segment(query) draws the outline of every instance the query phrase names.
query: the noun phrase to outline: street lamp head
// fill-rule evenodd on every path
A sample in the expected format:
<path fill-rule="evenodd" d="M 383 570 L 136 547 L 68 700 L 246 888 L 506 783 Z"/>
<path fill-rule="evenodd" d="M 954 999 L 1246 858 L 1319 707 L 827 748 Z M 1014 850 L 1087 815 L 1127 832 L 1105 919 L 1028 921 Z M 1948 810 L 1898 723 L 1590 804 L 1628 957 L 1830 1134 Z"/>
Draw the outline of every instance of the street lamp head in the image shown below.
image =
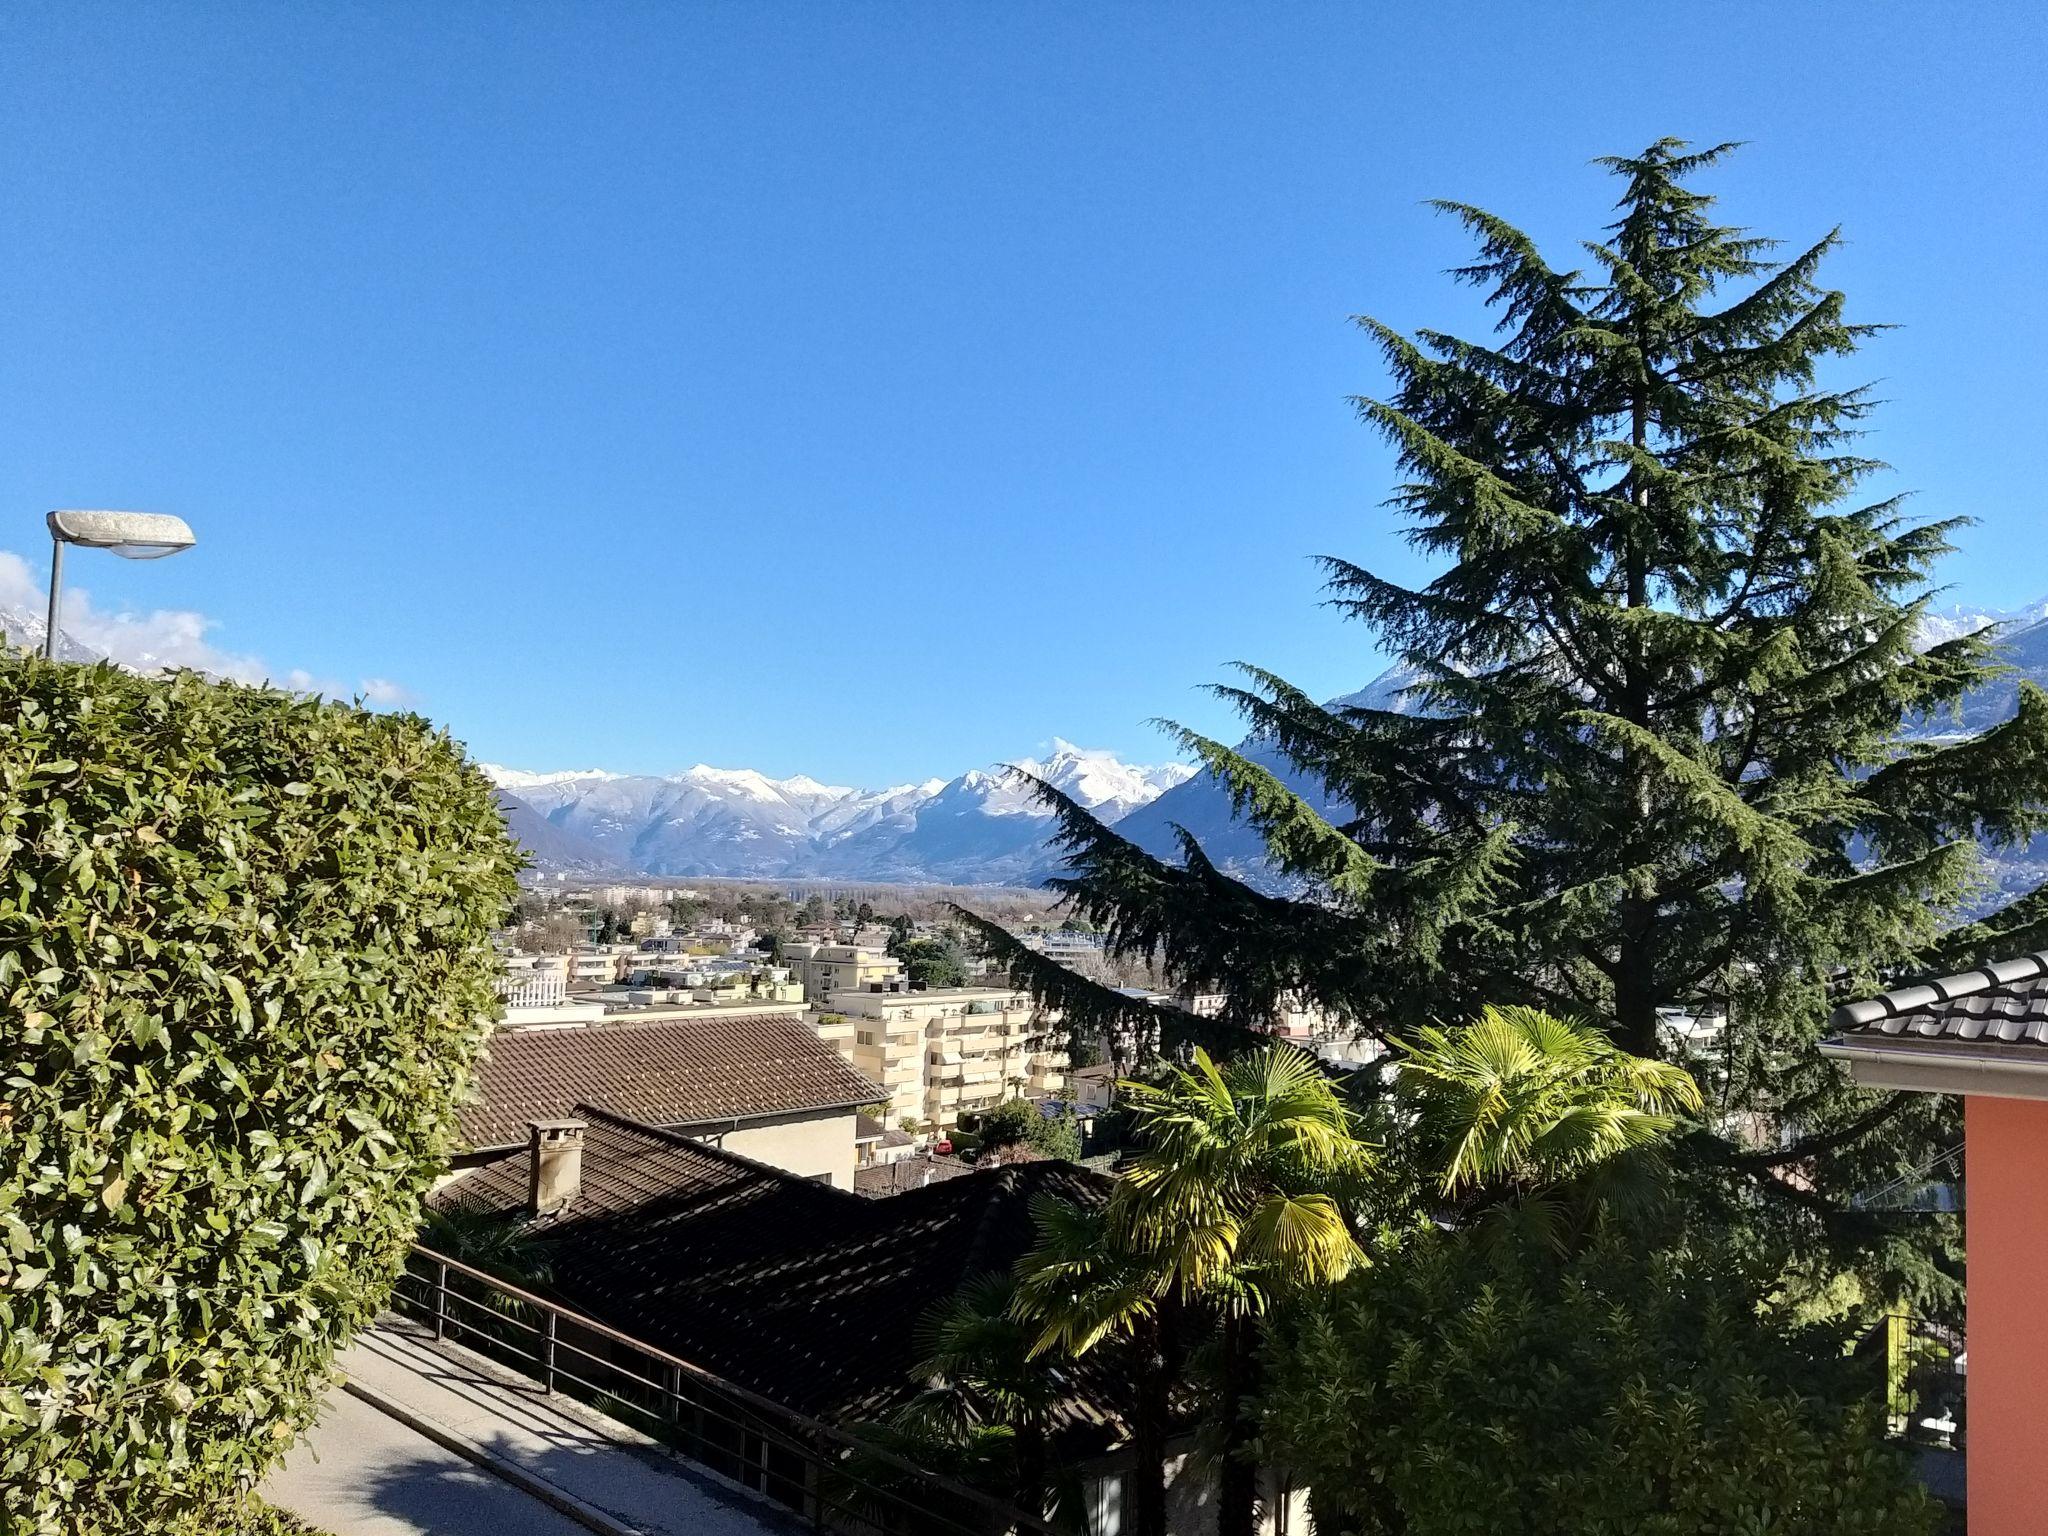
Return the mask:
<path fill-rule="evenodd" d="M 52 510 L 46 520 L 54 541 L 107 550 L 128 559 L 155 559 L 175 554 L 196 544 L 195 536 L 183 519 L 167 514 L 104 510 Z"/>

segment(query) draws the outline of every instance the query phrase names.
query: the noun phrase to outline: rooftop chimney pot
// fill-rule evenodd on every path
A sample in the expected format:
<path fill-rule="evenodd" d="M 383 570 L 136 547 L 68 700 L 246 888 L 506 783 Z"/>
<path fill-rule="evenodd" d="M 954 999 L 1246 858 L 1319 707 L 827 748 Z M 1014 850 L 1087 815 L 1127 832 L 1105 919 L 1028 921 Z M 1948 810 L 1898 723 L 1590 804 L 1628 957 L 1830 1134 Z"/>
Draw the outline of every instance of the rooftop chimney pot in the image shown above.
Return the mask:
<path fill-rule="evenodd" d="M 576 1119 L 531 1121 L 529 1129 L 529 1210 L 533 1216 L 553 1215 L 566 1207 L 580 1195 L 582 1149 L 587 1123 Z"/>

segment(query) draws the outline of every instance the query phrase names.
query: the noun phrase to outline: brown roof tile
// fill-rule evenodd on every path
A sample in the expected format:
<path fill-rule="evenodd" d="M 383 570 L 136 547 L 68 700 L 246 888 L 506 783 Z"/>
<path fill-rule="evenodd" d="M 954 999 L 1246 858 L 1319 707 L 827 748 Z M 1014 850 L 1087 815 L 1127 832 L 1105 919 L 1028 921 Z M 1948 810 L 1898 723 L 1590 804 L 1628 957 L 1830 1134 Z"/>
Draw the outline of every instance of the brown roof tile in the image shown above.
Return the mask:
<path fill-rule="evenodd" d="M 754 1119 L 818 1108 L 859 1105 L 884 1098 L 796 1014 L 603 1023 L 586 1027 L 501 1030 L 493 1037 L 478 1075 L 479 1098 L 462 1112 L 462 1131 L 471 1148 L 521 1145 L 529 1121 L 560 1117 L 580 1101 L 595 1101 L 636 1120 L 674 1126 Z"/>
<path fill-rule="evenodd" d="M 976 1171 L 973 1165 L 959 1158 L 926 1154 L 858 1168 L 853 1175 L 853 1189 L 859 1195 L 870 1198 L 883 1198 L 898 1195 L 938 1182 L 970 1174 Z"/>

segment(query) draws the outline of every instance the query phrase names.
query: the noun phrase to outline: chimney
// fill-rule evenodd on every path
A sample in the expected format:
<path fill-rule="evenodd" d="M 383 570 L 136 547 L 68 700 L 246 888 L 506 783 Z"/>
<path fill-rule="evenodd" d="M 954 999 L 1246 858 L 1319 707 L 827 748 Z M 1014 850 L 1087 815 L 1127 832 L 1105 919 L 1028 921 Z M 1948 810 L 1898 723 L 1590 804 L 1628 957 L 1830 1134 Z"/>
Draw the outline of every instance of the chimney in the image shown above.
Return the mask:
<path fill-rule="evenodd" d="M 582 1152 L 586 1122 L 574 1119 L 531 1121 L 529 1133 L 529 1210 L 535 1216 L 552 1215 L 569 1205 L 580 1194 Z"/>

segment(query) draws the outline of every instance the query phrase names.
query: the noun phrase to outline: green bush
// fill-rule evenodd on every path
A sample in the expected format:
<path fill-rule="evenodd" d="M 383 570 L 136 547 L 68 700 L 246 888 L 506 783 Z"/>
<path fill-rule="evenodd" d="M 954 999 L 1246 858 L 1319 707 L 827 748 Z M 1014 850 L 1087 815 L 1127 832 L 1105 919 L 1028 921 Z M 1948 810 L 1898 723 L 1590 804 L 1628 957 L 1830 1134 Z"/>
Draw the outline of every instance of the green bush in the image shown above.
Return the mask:
<path fill-rule="evenodd" d="M 1640 1234 L 1610 1234 L 1569 1258 L 1505 1237 L 1429 1230 L 1292 1315 L 1269 1345 L 1261 1409 L 1263 1453 L 1311 1489 L 1319 1532 L 1327 1536 L 1923 1536 L 1936 1529 L 1939 1508 L 1910 1482 L 1902 1456 L 1882 1442 L 1877 1373 L 1845 1355 L 1841 1335 L 1798 1326 L 1763 1306 L 1758 1281 L 1730 1258 Z"/>
<path fill-rule="evenodd" d="M 0 649 L 0 1514 L 12 1533 L 160 1529 L 250 1484 L 305 1424 L 335 1349 L 382 1305 L 453 1131 L 453 1115 L 495 1003 L 490 935 L 514 897 L 517 860 L 484 778 L 427 722 L 180 675 L 164 680 L 42 661 Z"/>
<path fill-rule="evenodd" d="M 983 1113 L 971 1134 L 955 1136 L 956 1150 L 969 1144 L 990 1152 L 1022 1142 L 1049 1158 L 1078 1162 L 1082 1151 L 1077 1121 L 1071 1106 L 1063 1107 L 1058 1115 L 1048 1119 L 1033 1101 L 1012 1099 Z"/>

